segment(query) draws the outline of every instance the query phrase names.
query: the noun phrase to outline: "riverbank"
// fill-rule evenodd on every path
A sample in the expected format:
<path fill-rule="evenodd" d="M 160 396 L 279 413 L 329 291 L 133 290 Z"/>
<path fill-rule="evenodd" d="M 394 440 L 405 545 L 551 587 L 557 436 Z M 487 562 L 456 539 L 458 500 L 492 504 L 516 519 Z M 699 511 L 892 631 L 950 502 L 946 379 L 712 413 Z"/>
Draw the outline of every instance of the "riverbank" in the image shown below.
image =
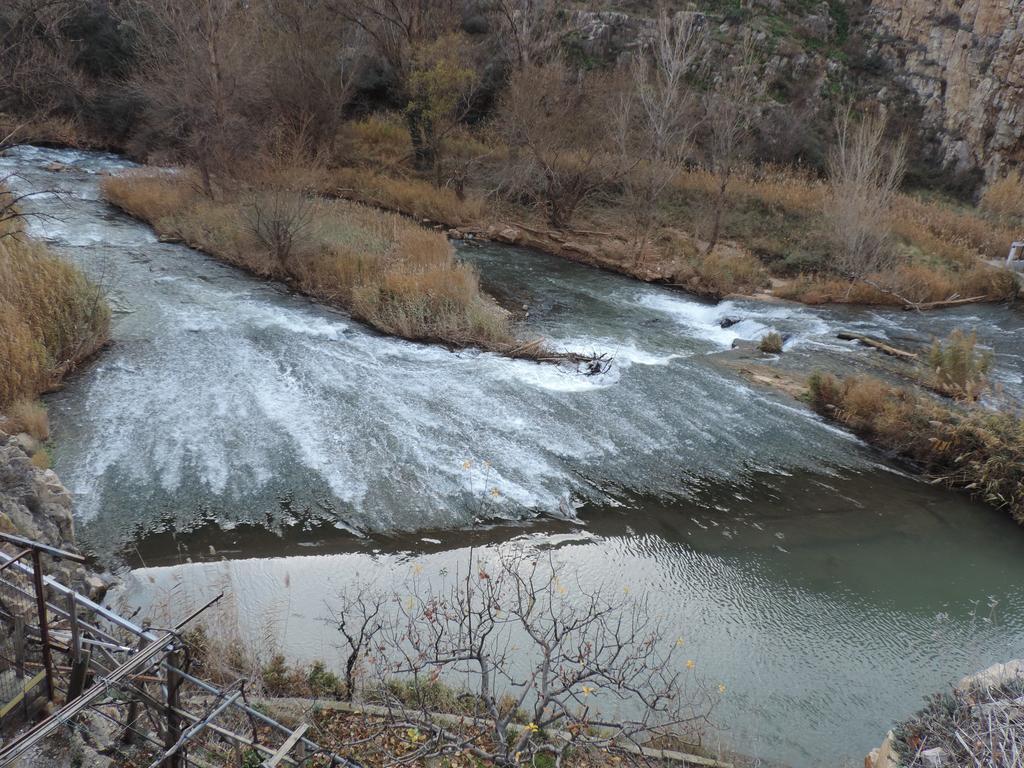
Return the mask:
<path fill-rule="evenodd" d="M 46 411 L 35 398 L 57 387 L 65 376 L 98 352 L 108 340 L 110 311 L 100 287 L 92 283 L 75 267 L 50 252 L 44 244 L 28 236 L 24 230 L 25 218 L 17 204 L 21 199 L 0 187 L 0 349 L 0 430 L 18 435 L 37 466 L 46 469 L 49 465 L 49 455 L 43 445 L 50 434 Z"/>
<path fill-rule="evenodd" d="M 831 370 L 800 371 L 785 363 L 785 354 L 763 354 L 752 342 L 719 356 L 720 365 L 737 372 L 753 384 L 779 391 L 810 406 L 817 413 L 857 435 L 889 457 L 899 459 L 928 481 L 965 491 L 1024 525 L 1024 423 L 1017 403 L 1007 399 L 980 404 L 977 399 L 988 387 L 987 374 L 991 354 L 975 348 L 974 339 L 954 331 L 949 340 L 913 352 L 896 348 L 865 335 L 858 338 L 876 346 L 878 360 L 856 368 L 830 359 Z M 841 331 L 840 338 L 854 336 Z"/>
<path fill-rule="evenodd" d="M 421 177 L 412 165 L 406 128 L 391 116 L 375 115 L 347 125 L 348 166 L 316 169 L 312 176 L 319 191 L 402 213 L 447 230 L 454 236 L 470 235 L 528 247 L 649 282 L 671 285 L 703 298 L 720 299 L 729 295 L 772 296 L 811 305 L 846 304 L 913 307 L 962 300 L 989 302 L 1012 300 L 1020 290 L 1012 273 L 985 262 L 1002 259 L 1017 234 L 1013 222 L 992 206 L 973 207 L 924 193 L 897 195 L 893 212 L 892 266 L 863 280 L 851 280 L 834 266 L 828 237 L 828 184 L 805 169 L 768 166 L 737 169 L 716 205 L 717 181 L 707 170 L 682 169 L 664 190 L 655 218 L 657 227 L 640 237 L 622 189 L 612 185 L 580 207 L 571 226 L 555 227 L 545 220 L 541 210 L 489 192 L 505 149 L 469 145 L 477 154 L 475 171 L 456 191 Z M 717 204 L 721 228 L 715 246 L 709 247 L 707 229 Z"/>

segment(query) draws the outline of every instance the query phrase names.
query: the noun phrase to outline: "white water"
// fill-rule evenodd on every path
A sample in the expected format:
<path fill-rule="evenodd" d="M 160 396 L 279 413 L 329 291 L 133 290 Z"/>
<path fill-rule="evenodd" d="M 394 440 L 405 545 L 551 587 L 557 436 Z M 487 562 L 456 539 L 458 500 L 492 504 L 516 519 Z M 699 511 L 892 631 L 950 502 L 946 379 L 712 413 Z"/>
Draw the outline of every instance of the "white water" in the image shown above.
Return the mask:
<path fill-rule="evenodd" d="M 565 272 L 554 260 L 508 249 L 469 253 L 486 271 L 528 292 L 536 329 L 562 347 L 611 354 L 615 362 L 605 375 L 587 376 L 569 369 L 469 351 L 455 352 L 383 337 L 340 315 L 261 283 L 182 246 L 157 243 L 150 228 L 114 212 L 98 198 L 99 173 L 116 171 L 128 164 L 110 156 L 20 147 L 4 156 L 0 165 L 18 172 L 17 190 L 48 188 L 60 193 L 31 200 L 32 234 L 47 240 L 106 287 L 116 310 L 111 348 L 83 379 L 53 401 L 59 433 L 57 469 L 76 496 L 80 519 L 92 522 L 100 539 L 123 537 L 130 526 L 150 527 L 166 516 L 183 525 L 201 514 L 232 520 L 275 515 L 282 497 L 348 527 L 371 531 L 465 525 L 476 517 L 518 517 L 532 513 L 566 514 L 570 499 L 597 501 L 628 491 L 688 494 L 692 477 L 740 481 L 751 472 L 858 466 L 863 458 L 834 431 L 705 364 L 704 355 L 777 327 L 808 335 L 828 333 L 829 325 L 815 313 L 790 307 L 710 305 L 578 267 Z M 718 324 L 734 312 L 745 318 L 727 331 Z M 70 165 L 63 173 L 44 170 L 54 160 Z"/>

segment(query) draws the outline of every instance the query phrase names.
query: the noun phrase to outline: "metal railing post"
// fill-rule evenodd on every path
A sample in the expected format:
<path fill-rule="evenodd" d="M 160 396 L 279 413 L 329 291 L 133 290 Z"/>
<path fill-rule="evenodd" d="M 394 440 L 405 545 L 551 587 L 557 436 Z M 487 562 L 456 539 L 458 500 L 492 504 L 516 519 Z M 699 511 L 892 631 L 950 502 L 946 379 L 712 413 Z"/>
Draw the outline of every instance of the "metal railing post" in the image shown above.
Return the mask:
<path fill-rule="evenodd" d="M 42 657 L 47 687 L 47 699 L 52 701 L 54 697 L 53 665 L 49 634 L 47 611 L 40 551 L 35 548 L 32 552 L 34 589 L 37 605 L 40 638 L 42 650 Z"/>

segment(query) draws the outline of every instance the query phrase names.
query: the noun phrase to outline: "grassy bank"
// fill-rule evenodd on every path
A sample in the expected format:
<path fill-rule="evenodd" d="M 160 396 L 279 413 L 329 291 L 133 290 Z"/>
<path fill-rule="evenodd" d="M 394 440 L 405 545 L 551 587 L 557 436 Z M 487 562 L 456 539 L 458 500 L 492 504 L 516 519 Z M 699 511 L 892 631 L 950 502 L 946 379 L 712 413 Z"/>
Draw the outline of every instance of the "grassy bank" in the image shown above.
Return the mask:
<path fill-rule="evenodd" d="M 869 376 L 852 376 L 841 380 L 832 375 L 815 373 L 810 380 L 809 401 L 819 413 L 846 426 L 864 439 L 886 451 L 913 462 L 927 476 L 950 487 L 964 489 L 985 502 L 1012 515 L 1017 522 L 1024 524 L 1024 419 L 1016 413 L 990 411 L 978 406 L 963 403 L 956 405 L 941 402 L 930 396 L 894 386 Z"/>
<path fill-rule="evenodd" d="M 219 190 L 214 198 L 203 194 L 197 180 L 187 173 L 136 172 L 103 180 L 104 197 L 127 212 L 150 223 L 162 237 L 179 240 L 258 275 L 285 281 L 307 295 L 348 310 L 357 318 L 385 332 L 413 340 L 437 342 L 456 347 L 473 346 L 514 356 L 535 357 L 544 354 L 537 344 L 522 344 L 514 335 L 508 314 L 481 290 L 475 269 L 458 261 L 445 237 L 411 222 L 407 218 L 344 200 L 327 199 L 283 186 L 237 187 Z"/>
<path fill-rule="evenodd" d="M 0 429 L 9 432 L 27 431 L 39 439 L 45 439 L 47 431 L 45 412 L 33 402 L 39 394 L 53 388 L 67 372 L 94 353 L 107 340 L 110 314 L 100 289 L 88 281 L 77 269 L 49 252 L 44 245 L 29 238 L 15 228 L 9 227 L 0 236 L 0 415 Z"/>
<path fill-rule="evenodd" d="M 827 235 L 828 185 L 821 178 L 798 168 L 768 166 L 738 170 L 725 189 L 721 220 L 721 242 L 708 252 L 705 239 L 718 181 L 710 172 L 698 168 L 681 171 L 664 192 L 656 219 L 660 222 L 641 249 L 621 186 L 611 187 L 582 205 L 571 228 L 551 229 L 540 209 L 492 192 L 507 150 L 464 141 L 448 149 L 474 169 L 460 194 L 420 176 L 412 165 L 408 134 L 398 118 L 378 115 L 346 126 L 347 167 L 318 171 L 316 185 L 323 191 L 465 231 L 532 247 L 642 279 L 675 285 L 695 294 L 711 298 L 768 291 L 777 297 L 811 304 L 838 303 L 900 305 L 970 298 L 985 302 L 1013 299 L 1019 287 L 1010 272 L 988 266 L 983 260 L 1004 258 L 1016 232 L 1003 209 L 994 202 L 975 208 L 933 197 L 899 194 L 893 217 L 894 266 L 861 282 L 842 277 L 832 267 Z"/>

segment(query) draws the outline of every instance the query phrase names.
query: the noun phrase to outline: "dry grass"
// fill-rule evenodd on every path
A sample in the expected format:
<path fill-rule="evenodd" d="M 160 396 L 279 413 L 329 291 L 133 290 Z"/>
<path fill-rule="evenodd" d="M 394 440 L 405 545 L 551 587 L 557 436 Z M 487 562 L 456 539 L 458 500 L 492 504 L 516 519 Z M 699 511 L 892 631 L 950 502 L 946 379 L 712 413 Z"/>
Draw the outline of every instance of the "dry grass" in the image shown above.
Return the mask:
<path fill-rule="evenodd" d="M 769 166 L 757 170 L 749 168 L 742 170 L 731 179 L 727 192 L 730 203 L 734 205 L 752 201 L 768 206 L 773 206 L 790 211 L 810 214 L 818 210 L 827 191 L 824 183 L 804 169 L 781 166 Z M 673 189 L 684 194 L 710 197 L 717 193 L 718 180 L 710 171 L 696 169 L 681 173 L 673 182 Z"/>
<path fill-rule="evenodd" d="M 486 204 L 482 198 L 473 196 L 461 200 L 452 189 L 436 186 L 429 182 L 413 178 L 394 178 L 365 168 L 344 168 L 333 172 L 331 180 L 333 193 L 377 207 L 402 213 L 422 221 L 435 222 L 454 227 L 460 227 L 478 224 L 486 219 Z"/>
<path fill-rule="evenodd" d="M 26 433 L 39 441 L 46 441 L 49 437 L 49 424 L 47 411 L 40 403 L 26 399 L 16 401 L 7 406 L 4 414 L 0 416 L 0 430 L 9 434 Z"/>
<path fill-rule="evenodd" d="M 840 381 L 830 374 L 816 374 L 810 379 L 810 402 L 819 412 L 846 425 L 853 431 L 880 447 L 913 461 L 928 475 L 952 487 L 965 489 L 991 505 L 1006 510 L 1019 522 L 1024 524 L 1024 422 L 1019 414 L 989 411 L 975 406 L 948 407 L 927 396 L 891 386 L 873 377 L 857 376 Z"/>
<path fill-rule="evenodd" d="M 394 168 L 407 163 L 412 156 L 412 145 L 408 130 L 400 115 L 383 114 L 370 116 L 358 121 L 346 123 L 344 127 L 344 138 L 347 142 L 350 154 L 358 158 L 361 162 L 384 168 Z"/>
<path fill-rule="evenodd" d="M 981 200 L 981 207 L 991 213 L 1013 219 L 1024 219 L 1024 171 L 1017 170 L 1009 173 L 1005 176 L 991 183 L 986 189 Z"/>
<path fill-rule="evenodd" d="M 927 358 L 927 368 L 924 379 L 927 385 L 940 393 L 963 399 L 974 400 L 986 386 L 987 378 L 992 362 L 992 353 L 986 350 L 977 350 L 977 332 L 966 333 L 955 329 L 945 341 L 936 340 L 930 349 Z"/>
<path fill-rule="evenodd" d="M 902 297 L 913 303 L 940 302 L 955 298 L 975 298 L 984 301 L 999 301 L 1011 299 L 1017 295 L 1018 285 L 1012 273 L 977 263 L 961 271 L 945 268 L 913 264 L 902 266 L 887 274 L 875 275 L 872 281 L 889 290 L 882 290 L 869 284 L 820 275 L 804 275 L 777 287 L 772 291 L 778 297 L 813 305 L 832 303 L 842 303 L 872 305 L 904 305 Z"/>
<path fill-rule="evenodd" d="M 53 255 L 41 244 L 19 233 L 0 239 L 0 384 L 0 408 L 22 399 L 31 398 L 51 387 L 63 374 L 105 342 L 109 328 L 109 311 L 99 289 L 93 285 L 74 267 Z"/>
<path fill-rule="evenodd" d="M 530 242 L 538 248 L 574 258 L 578 255 L 561 246 L 570 241 L 592 254 L 591 263 L 645 279 L 666 279 L 692 292 L 711 297 L 754 292 L 766 288 L 766 272 L 788 280 L 774 291 L 781 297 L 814 304 L 835 302 L 894 305 L 909 302 L 933 302 L 978 296 L 994 301 L 1015 297 L 1018 287 L 1011 274 L 985 267 L 982 258 L 1002 258 L 1015 233 L 1006 222 L 981 211 L 937 199 L 898 194 L 894 202 L 893 245 L 899 265 L 871 280 L 886 290 L 852 282 L 833 273 L 822 205 L 828 194 L 827 184 L 805 168 L 765 166 L 740 170 L 729 183 L 721 236 L 749 254 L 740 258 L 703 258 L 678 244 L 668 227 L 655 236 L 643 261 L 629 245 L 635 238 L 617 189 L 607 189 L 580 212 L 578 227 Z M 543 226 L 536 209 L 517 199 L 482 194 L 498 184 L 494 176 L 507 151 L 500 143 L 486 145 L 477 137 L 457 137 L 466 147 L 452 149 L 448 154 L 473 156 L 477 161 L 464 200 L 452 189 L 436 186 L 413 171 L 408 131 L 400 114 L 383 114 L 345 125 L 346 167 L 320 171 L 290 188 L 314 189 L 445 226 L 480 230 L 522 221 L 529 226 Z M 705 236 L 709 203 L 716 193 L 716 179 L 708 171 L 690 168 L 673 181 L 660 213 L 664 222 L 689 233 L 691 242 Z M 1005 211 L 1013 202 L 1015 177 L 992 186 L 986 210 Z"/>
<path fill-rule="evenodd" d="M 42 145 L 81 147 L 95 146 L 97 142 L 86 136 L 79 124 L 73 120 L 63 117 L 38 115 L 28 119 L 0 113 L 0 139 L 10 136 L 9 144 L 27 143 Z"/>
<path fill-rule="evenodd" d="M 720 298 L 732 294 L 750 294 L 769 286 L 767 275 L 760 261 L 751 254 L 719 247 L 710 254 L 692 253 L 682 256 L 676 263 L 672 279 L 673 283 L 695 294 L 711 298 Z"/>
<path fill-rule="evenodd" d="M 187 173 L 136 173 L 104 179 L 103 190 L 107 198 L 130 213 L 153 224 L 161 235 L 179 238 L 193 246 L 260 275 L 289 281 L 299 290 L 318 299 L 339 305 L 380 330 L 410 339 L 434 341 L 460 346 L 471 345 L 503 352 L 516 347 L 507 314 L 482 293 L 476 271 L 456 259 L 447 239 L 402 217 L 343 200 L 311 199 L 302 192 L 278 191 L 258 194 L 291 195 L 288 211 L 308 204 L 310 225 L 298 233 L 286 259 L 280 257 L 252 227 L 254 193 L 244 190 L 223 191 L 215 201 L 202 195 Z"/>

